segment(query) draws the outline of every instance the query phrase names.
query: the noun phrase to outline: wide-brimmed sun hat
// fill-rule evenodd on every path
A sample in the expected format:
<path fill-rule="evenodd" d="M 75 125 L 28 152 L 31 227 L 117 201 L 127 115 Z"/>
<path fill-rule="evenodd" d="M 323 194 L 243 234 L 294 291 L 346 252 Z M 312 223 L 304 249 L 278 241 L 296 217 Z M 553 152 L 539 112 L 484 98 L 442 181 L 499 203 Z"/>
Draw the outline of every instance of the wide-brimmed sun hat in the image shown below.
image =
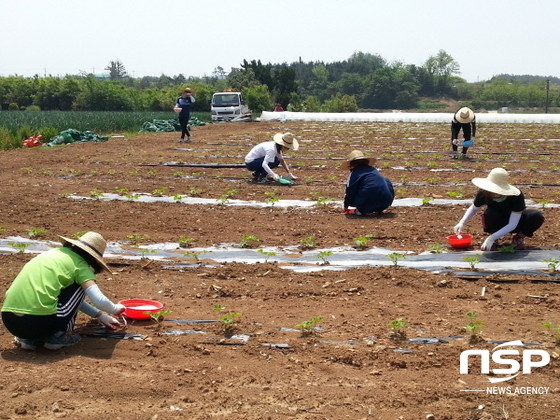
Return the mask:
<path fill-rule="evenodd" d="M 292 133 L 278 133 L 273 136 L 273 141 L 276 143 L 293 150 L 296 151 L 299 149 L 299 144 L 297 140 L 293 135 Z"/>
<path fill-rule="evenodd" d="M 370 159 L 369 158 L 365 156 L 363 152 L 359 150 L 354 150 L 349 153 L 346 163 L 345 161 L 342 165 L 343 170 L 344 169 L 348 169 L 350 167 L 350 163 L 354 161 L 363 160 L 367 162 L 368 165 L 370 161 Z"/>
<path fill-rule="evenodd" d="M 467 107 L 463 107 L 457 111 L 455 115 L 455 119 L 460 123 L 464 124 L 472 122 L 474 119 L 474 113 L 471 109 Z"/>
<path fill-rule="evenodd" d="M 67 243 L 71 243 L 73 245 L 78 247 L 93 257 L 107 272 L 112 273 L 106 264 L 103 259 L 103 254 L 106 248 L 106 241 L 101 234 L 91 231 L 84 234 L 78 239 L 71 239 L 58 235 L 63 245 Z"/>
<path fill-rule="evenodd" d="M 506 196 L 516 196 L 520 194 L 520 190 L 509 183 L 509 174 L 504 168 L 496 168 L 491 170 L 486 178 L 476 178 L 472 179 L 472 183 L 483 190 Z"/>
<path fill-rule="evenodd" d="M 181 92 L 183 93 L 187 92 L 190 93 L 192 92 L 190 88 L 185 88 L 184 90 L 183 88 Z"/>

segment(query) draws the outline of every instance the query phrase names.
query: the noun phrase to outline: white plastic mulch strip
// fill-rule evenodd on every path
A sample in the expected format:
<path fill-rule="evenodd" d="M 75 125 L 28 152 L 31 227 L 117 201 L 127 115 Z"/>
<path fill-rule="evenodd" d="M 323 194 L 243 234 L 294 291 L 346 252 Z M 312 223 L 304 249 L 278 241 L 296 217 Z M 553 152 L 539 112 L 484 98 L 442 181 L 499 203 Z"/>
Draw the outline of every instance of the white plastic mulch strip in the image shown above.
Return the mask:
<path fill-rule="evenodd" d="M 134 199 L 116 194 L 110 193 L 104 193 L 96 198 L 72 195 L 68 196 L 67 198 L 79 200 L 115 200 L 148 203 L 163 202 L 188 204 L 211 205 L 237 206 L 258 207 L 279 207 L 283 208 L 292 207 L 309 208 L 309 207 L 325 205 L 342 206 L 344 202 L 335 200 L 322 201 L 302 200 L 281 200 L 271 203 L 259 201 L 252 201 L 233 199 L 229 199 L 225 200 L 183 196 L 152 196 L 146 193 L 140 193 L 134 194 Z M 404 198 L 394 200 L 391 207 L 418 207 L 426 204 L 433 205 L 470 205 L 473 199 L 428 199 L 428 203 L 426 198 Z M 546 203 L 538 206 L 550 208 L 560 207 L 560 204 Z M 527 206 L 536 206 L 536 203 L 530 200 L 526 200 Z"/>
<path fill-rule="evenodd" d="M 250 264 L 269 262 L 279 263 L 280 267 L 298 272 L 306 272 L 326 270 L 345 270 L 351 268 L 383 266 L 394 266 L 394 253 L 402 254 L 403 258 L 396 259 L 398 266 L 419 269 L 433 272 L 456 271 L 460 269 L 468 269 L 472 266 L 464 257 L 476 257 L 480 260 L 475 267 L 481 272 L 506 272 L 527 274 L 528 272 L 545 274 L 548 270 L 545 260 L 560 258 L 560 250 L 537 250 L 512 253 L 473 251 L 413 254 L 409 251 L 393 251 L 388 249 L 375 247 L 360 251 L 350 246 L 300 251 L 298 246 L 281 247 L 241 248 L 228 244 L 204 248 L 181 248 L 179 243 L 164 243 L 141 246 L 132 250 L 122 248 L 121 243 L 109 242 L 104 257 L 108 262 L 111 258 L 133 259 L 138 260 L 145 257 L 143 251 L 150 251 L 148 258 L 163 262 L 169 262 L 169 266 L 196 266 L 200 262 L 194 258 L 219 263 L 236 262 Z M 16 253 L 16 249 L 9 243 L 29 243 L 24 253 L 40 253 L 61 245 L 57 242 L 43 241 L 33 241 L 20 237 L 0 238 L 0 253 Z M 184 258 L 185 263 L 178 263 L 176 258 Z"/>
<path fill-rule="evenodd" d="M 415 113 L 399 112 L 377 113 L 324 113 L 302 112 L 277 112 L 263 111 L 259 121 L 278 121 L 282 122 L 293 121 L 325 121 L 348 122 L 433 122 L 450 123 L 453 117 L 454 113 Z M 477 122 L 488 123 L 525 123 L 556 124 L 560 124 L 560 114 L 544 114 L 476 113 L 476 118 Z"/>

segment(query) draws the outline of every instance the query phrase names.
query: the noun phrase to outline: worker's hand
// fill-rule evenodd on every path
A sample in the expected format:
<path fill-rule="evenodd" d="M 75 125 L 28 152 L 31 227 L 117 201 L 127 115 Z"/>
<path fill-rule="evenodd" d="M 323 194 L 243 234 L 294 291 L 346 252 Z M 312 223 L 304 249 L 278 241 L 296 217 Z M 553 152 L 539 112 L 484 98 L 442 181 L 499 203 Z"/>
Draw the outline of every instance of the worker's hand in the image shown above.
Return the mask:
<path fill-rule="evenodd" d="M 481 246 L 481 250 L 486 251 L 491 251 L 491 249 L 493 245 L 496 240 L 492 235 L 489 235 L 486 239 Z"/>
<path fill-rule="evenodd" d="M 104 312 L 102 312 L 95 318 L 108 329 L 117 329 L 117 327 L 121 325 L 119 321 L 115 318 L 108 314 Z"/>
<path fill-rule="evenodd" d="M 292 173 L 293 172 L 289 172 L 289 175 L 292 180 L 296 180 L 299 178 Z"/>
<path fill-rule="evenodd" d="M 116 312 L 113 313 L 113 315 L 117 315 L 118 316 L 122 314 L 126 309 L 127 308 L 123 305 L 119 303 L 119 304 L 114 305 L 118 308 Z"/>
<path fill-rule="evenodd" d="M 461 223 L 459 223 L 453 227 L 453 232 L 456 234 L 460 234 L 462 232 L 464 225 Z"/>
<path fill-rule="evenodd" d="M 459 144 L 459 140 L 457 139 L 453 139 L 452 142 L 453 145 L 458 146 Z"/>
<path fill-rule="evenodd" d="M 272 176 L 275 181 L 277 181 L 281 178 L 280 177 L 279 175 L 274 173 Z"/>

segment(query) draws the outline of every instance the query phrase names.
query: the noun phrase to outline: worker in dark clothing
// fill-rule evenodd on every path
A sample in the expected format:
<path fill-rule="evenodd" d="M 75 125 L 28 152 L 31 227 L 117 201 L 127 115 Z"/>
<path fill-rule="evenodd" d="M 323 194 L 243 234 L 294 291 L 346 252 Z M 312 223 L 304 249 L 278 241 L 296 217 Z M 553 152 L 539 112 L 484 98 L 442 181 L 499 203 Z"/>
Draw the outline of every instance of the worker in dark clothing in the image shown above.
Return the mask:
<path fill-rule="evenodd" d="M 463 159 L 467 157 L 467 151 L 470 146 L 474 145 L 476 130 L 476 121 L 474 112 L 469 107 L 463 107 L 455 113 L 451 123 L 451 142 L 453 153 L 453 159 L 461 158 Z M 462 144 L 458 139 L 459 134 L 462 129 L 464 140 Z M 458 155 L 458 146 L 462 145 L 462 153 Z"/>
<path fill-rule="evenodd" d="M 177 98 L 176 104 L 176 108 L 181 108 L 178 118 L 182 133 L 179 141 L 180 143 L 185 142 L 185 136 L 187 137 L 186 141 L 190 140 L 190 131 L 188 127 L 188 122 L 190 118 L 190 112 L 191 104 L 195 103 L 195 99 L 192 95 L 191 89 L 187 88 L 182 90 L 182 95 Z"/>
<path fill-rule="evenodd" d="M 393 186 L 390 180 L 382 176 L 378 170 L 369 164 L 370 160 L 359 150 L 355 150 L 350 153 L 347 161 L 342 167 L 350 170 L 350 174 L 348 178 L 344 200 L 344 210 L 347 215 L 354 216 L 364 216 L 369 213 L 378 213 L 382 212 L 392 204 L 395 196 Z M 355 207 L 355 209 L 349 209 L 349 207 Z"/>

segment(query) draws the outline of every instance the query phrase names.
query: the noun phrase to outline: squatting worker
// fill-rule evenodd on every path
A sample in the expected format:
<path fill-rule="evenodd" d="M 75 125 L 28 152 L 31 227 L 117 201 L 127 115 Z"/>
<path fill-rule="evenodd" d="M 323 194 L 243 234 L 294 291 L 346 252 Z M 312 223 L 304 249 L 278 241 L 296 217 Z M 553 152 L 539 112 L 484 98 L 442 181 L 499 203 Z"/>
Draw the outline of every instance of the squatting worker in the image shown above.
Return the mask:
<path fill-rule="evenodd" d="M 281 165 L 286 171 L 292 180 L 298 179 L 291 171 L 283 156 L 283 152 L 290 151 L 297 151 L 299 148 L 299 143 L 293 134 L 289 133 L 278 133 L 273 136 L 273 140 L 261 143 L 253 147 L 245 157 L 245 165 L 248 170 L 252 171 L 252 175 L 255 180 L 260 183 L 266 183 L 271 181 L 266 177 L 269 175 L 276 181 L 281 177 L 272 170 Z"/>
<path fill-rule="evenodd" d="M 360 150 L 354 150 L 348 155 L 348 159 L 342 166 L 343 169 L 348 169 L 350 172 L 347 182 L 344 199 L 344 210 L 346 214 L 354 216 L 364 216 L 369 213 L 377 213 L 382 212 L 390 206 L 393 202 L 395 195 L 392 183 L 388 178 L 383 177 L 377 169 L 370 165 L 370 160 Z M 350 211 L 348 207 L 356 207 Z"/>
<path fill-rule="evenodd" d="M 514 233 L 510 243 L 518 250 L 523 250 L 527 248 L 524 242 L 525 237 L 532 237 L 535 231 L 540 228 L 544 221 L 544 217 L 541 212 L 535 209 L 527 209 L 523 193 L 517 188 L 509 184 L 509 173 L 502 168 L 494 168 L 486 178 L 472 178 L 472 183 L 480 188 L 475 197 L 472 205 L 468 208 L 459 222 L 453 229 L 456 234 L 460 234 L 464 226 L 479 210 L 482 206 L 486 205 L 486 209 L 482 215 L 483 231 L 490 234 L 482 244 L 481 249 L 487 251 L 499 249 L 498 239 L 509 233 Z"/>
<path fill-rule="evenodd" d="M 125 309 L 124 305 L 112 303 L 101 291 L 95 281 L 95 274 L 105 270 L 110 272 L 102 257 L 107 243 L 101 234 L 94 232 L 87 232 L 78 239 L 70 239 L 60 236 L 63 246 L 42 253 L 28 261 L 6 292 L 3 306 L 1 310 L 2 320 L 7 329 L 14 335 L 16 344 L 27 350 L 34 350 L 42 344 L 49 349 L 55 350 L 78 343 L 81 338 L 79 334 L 72 334 L 78 310 L 96 319 L 102 324 L 111 329 L 115 329 L 120 322 L 109 314 L 120 315 Z M 94 306 L 84 301 L 86 295 Z"/>
<path fill-rule="evenodd" d="M 451 144 L 453 152 L 453 158 L 466 158 L 467 151 L 469 147 L 474 145 L 476 130 L 476 118 L 474 113 L 469 107 L 463 107 L 455 113 L 451 123 Z M 462 129 L 464 140 L 462 143 L 458 140 L 459 134 Z M 462 152 L 459 156 L 458 152 L 458 145 L 462 145 Z"/>
<path fill-rule="evenodd" d="M 192 93 L 191 89 L 187 88 L 182 90 L 182 95 L 177 98 L 176 104 L 176 108 L 182 108 L 178 116 L 179 122 L 181 129 L 181 136 L 179 140 L 180 144 L 185 141 L 185 135 L 189 141 L 190 139 L 190 131 L 188 127 L 188 122 L 190 118 L 190 112 L 191 104 L 195 103 L 195 99 Z"/>

